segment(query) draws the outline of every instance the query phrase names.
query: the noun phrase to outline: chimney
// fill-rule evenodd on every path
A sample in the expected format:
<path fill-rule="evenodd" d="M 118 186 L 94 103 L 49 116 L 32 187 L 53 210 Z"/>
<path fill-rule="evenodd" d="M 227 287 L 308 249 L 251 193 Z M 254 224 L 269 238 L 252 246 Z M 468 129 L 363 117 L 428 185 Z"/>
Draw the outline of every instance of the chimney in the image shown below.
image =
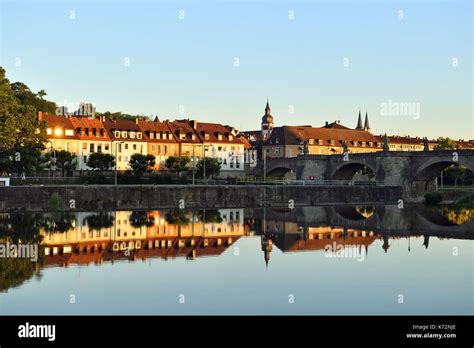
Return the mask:
<path fill-rule="evenodd" d="M 135 118 L 134 122 L 135 120 L 135 124 L 138 124 L 139 123 L 139 119 L 137 118 Z"/>
<path fill-rule="evenodd" d="M 328 126 L 328 121 L 325 121 L 325 126 Z"/>
<path fill-rule="evenodd" d="M 38 114 L 38 121 L 40 121 L 40 123 L 43 119 L 43 112 L 39 111 Z"/>

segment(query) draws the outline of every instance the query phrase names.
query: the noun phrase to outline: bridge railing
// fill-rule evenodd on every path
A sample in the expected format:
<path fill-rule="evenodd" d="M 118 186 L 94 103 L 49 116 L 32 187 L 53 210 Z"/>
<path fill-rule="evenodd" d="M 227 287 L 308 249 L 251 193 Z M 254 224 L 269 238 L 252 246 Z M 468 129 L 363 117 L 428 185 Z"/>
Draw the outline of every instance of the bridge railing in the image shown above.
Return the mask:
<path fill-rule="evenodd" d="M 271 184 L 288 185 L 311 186 L 375 186 L 379 185 L 376 181 L 365 181 L 343 180 L 296 180 L 284 178 L 266 177 L 236 177 L 236 184 Z"/>

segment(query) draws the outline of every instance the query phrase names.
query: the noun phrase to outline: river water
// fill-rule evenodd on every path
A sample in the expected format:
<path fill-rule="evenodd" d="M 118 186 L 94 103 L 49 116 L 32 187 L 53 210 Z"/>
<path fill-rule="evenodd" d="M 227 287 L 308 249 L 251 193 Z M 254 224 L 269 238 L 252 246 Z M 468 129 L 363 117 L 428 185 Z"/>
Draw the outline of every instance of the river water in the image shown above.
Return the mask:
<path fill-rule="evenodd" d="M 0 261 L 0 315 L 33 314 L 231 314 L 295 314 L 299 315 L 366 314 L 473 314 L 473 211 L 468 209 L 429 209 L 422 207 L 406 207 L 402 213 L 396 206 L 324 206 L 289 209 L 264 208 L 242 208 L 200 211 L 167 210 L 65 213 L 17 213 L 0 215 L 0 241 L 4 246 Z M 21 245 L 29 246 L 30 255 L 6 255 L 4 250 Z"/>

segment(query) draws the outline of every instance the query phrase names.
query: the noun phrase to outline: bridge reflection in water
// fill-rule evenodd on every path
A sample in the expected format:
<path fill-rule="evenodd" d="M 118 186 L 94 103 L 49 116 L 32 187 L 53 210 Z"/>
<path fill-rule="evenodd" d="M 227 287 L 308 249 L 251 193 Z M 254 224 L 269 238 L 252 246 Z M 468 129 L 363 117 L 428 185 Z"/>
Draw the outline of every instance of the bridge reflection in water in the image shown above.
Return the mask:
<path fill-rule="evenodd" d="M 428 209 L 422 206 L 386 206 L 316 206 L 291 209 L 281 208 L 242 208 L 200 211 L 169 210 L 66 213 L 13 213 L 0 215 L 0 243 L 40 244 L 40 260 L 0 258 L 0 302 L 3 313 L 83 313 L 177 313 L 271 313 L 377 313 L 388 308 L 390 313 L 435 313 L 431 303 L 442 296 L 445 307 L 438 309 L 444 313 L 466 313 L 466 302 L 471 297 L 469 266 L 474 236 L 474 210 L 457 208 Z M 400 286 L 410 291 L 411 306 L 402 308 L 387 300 L 398 293 Z M 81 296 L 82 306 L 72 307 L 54 294 L 61 294 L 63 299 L 76 292 L 92 294 L 86 298 Z M 184 288 L 197 307 L 181 307 L 173 301 Z M 437 288 L 440 272 L 446 281 L 463 285 L 455 288 Z M 298 293 L 299 302 L 290 308 L 285 298 L 287 292 Z M 128 308 L 123 310 L 121 298 L 141 294 Z M 328 257 L 341 256 L 367 262 L 360 263 L 350 260 L 334 262 Z M 387 272 L 392 275 L 379 284 L 381 272 Z M 369 288 L 378 283 L 378 294 L 375 298 Z M 356 294 L 361 301 L 350 302 L 351 294 Z M 328 299 L 333 299 L 334 303 L 345 302 L 339 307 L 333 307 Z M 351 279 L 351 287 L 346 289 L 344 277 Z M 453 257 L 452 247 L 459 249 L 459 256 Z M 437 272 L 424 272 L 428 264 Z M 369 309 L 361 307 L 362 303 L 372 303 Z M 421 281 L 412 285 L 410 278 Z M 315 299 L 314 292 L 324 295 Z M 94 264 L 98 267 L 81 267 Z"/>
<path fill-rule="evenodd" d="M 429 209 L 418 205 L 415 209 L 399 209 L 395 206 L 346 206 L 326 207 L 321 206 L 291 209 L 264 208 L 260 209 L 225 209 L 209 211 L 158 210 L 152 211 L 123 211 L 99 213 L 79 213 L 63 215 L 59 218 L 51 214 L 43 214 L 39 232 L 44 252 L 44 267 L 56 266 L 81 265 L 92 263 L 97 264 L 122 260 L 144 260 L 150 258 L 172 259 L 182 257 L 192 260 L 200 257 L 220 255 L 242 237 L 260 236 L 264 260 L 268 264 L 273 244 L 283 252 L 326 251 L 328 245 L 356 246 L 367 254 L 370 246 L 377 240 L 383 240 L 382 247 L 386 253 L 391 245 L 389 240 L 424 236 L 424 245 L 428 247 L 430 237 L 462 239 L 474 239 L 474 211 L 470 209 L 445 211 Z"/>

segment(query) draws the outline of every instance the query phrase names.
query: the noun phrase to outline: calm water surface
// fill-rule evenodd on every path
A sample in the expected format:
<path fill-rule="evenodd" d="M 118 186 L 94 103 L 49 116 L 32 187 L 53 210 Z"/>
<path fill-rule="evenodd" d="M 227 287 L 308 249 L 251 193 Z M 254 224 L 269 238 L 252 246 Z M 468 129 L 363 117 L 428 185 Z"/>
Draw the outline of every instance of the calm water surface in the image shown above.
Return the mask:
<path fill-rule="evenodd" d="M 292 209 L 228 209 L 208 211 L 182 211 L 174 210 L 34 214 L 0 214 L 0 243 L 41 243 L 39 260 L 0 258 L 0 314 L 289 314 L 473 314 L 473 249 L 474 227 L 472 210 L 407 208 L 402 211 L 395 206 L 345 206 L 341 207 L 311 207 Z"/>

